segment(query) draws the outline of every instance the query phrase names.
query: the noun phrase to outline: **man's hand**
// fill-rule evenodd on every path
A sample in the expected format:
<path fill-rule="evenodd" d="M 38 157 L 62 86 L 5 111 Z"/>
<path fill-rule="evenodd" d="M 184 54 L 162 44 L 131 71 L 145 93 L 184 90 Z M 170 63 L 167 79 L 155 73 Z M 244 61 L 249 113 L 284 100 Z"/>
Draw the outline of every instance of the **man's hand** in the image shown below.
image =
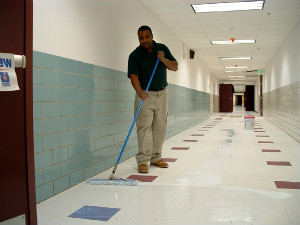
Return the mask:
<path fill-rule="evenodd" d="M 147 93 L 143 90 L 141 90 L 137 93 L 140 98 L 144 101 L 149 97 L 148 93 Z"/>
<path fill-rule="evenodd" d="M 157 51 L 157 58 L 159 58 L 161 62 L 165 65 L 167 69 L 173 71 L 177 71 L 178 69 L 178 65 L 177 61 L 171 61 L 164 57 L 164 52 L 162 51 Z"/>
<path fill-rule="evenodd" d="M 157 58 L 159 58 L 162 63 L 165 59 L 164 55 L 164 51 L 157 51 Z"/>
<path fill-rule="evenodd" d="M 132 74 L 130 76 L 132 85 L 138 95 L 143 101 L 147 99 L 149 96 L 145 91 L 141 89 L 140 83 L 138 79 L 138 75 Z"/>

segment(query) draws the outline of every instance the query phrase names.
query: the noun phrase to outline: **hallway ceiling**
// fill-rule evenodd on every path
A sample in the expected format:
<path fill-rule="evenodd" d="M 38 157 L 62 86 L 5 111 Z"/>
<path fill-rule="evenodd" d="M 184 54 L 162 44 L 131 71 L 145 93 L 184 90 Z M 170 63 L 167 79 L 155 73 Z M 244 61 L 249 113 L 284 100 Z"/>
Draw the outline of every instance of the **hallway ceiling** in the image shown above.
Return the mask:
<path fill-rule="evenodd" d="M 300 19 L 300 0 L 265 0 L 263 10 L 239 11 L 227 12 L 195 13 L 191 5 L 198 4 L 224 2 L 235 2 L 244 0 L 143 0 L 139 0 L 155 15 L 184 43 L 182 48 L 194 50 L 196 54 L 204 64 L 206 64 L 219 80 L 224 81 L 229 80 L 227 76 L 238 75 L 246 76 L 245 81 L 252 82 L 257 79 L 258 75 L 257 71 L 252 70 L 264 69 L 285 39 Z M 237 40 L 244 39 L 255 39 L 257 43 L 253 44 L 225 45 L 212 45 L 210 41 L 229 40 L 232 38 Z M 250 60 L 220 60 L 219 57 L 246 57 L 247 55 L 253 58 Z M 235 69 L 225 69 L 224 67 L 237 65 L 240 66 L 249 66 L 249 69 L 240 69 L 240 72 Z M 233 70 L 238 72 L 224 73 L 225 70 Z"/>

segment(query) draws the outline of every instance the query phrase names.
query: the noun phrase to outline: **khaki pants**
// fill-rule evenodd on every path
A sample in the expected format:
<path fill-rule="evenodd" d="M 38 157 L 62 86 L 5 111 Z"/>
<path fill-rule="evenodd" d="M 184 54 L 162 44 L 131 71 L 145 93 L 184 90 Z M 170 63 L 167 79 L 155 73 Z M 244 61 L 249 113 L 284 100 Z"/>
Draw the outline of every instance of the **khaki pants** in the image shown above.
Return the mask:
<path fill-rule="evenodd" d="M 137 164 L 148 164 L 149 160 L 152 163 L 157 161 L 161 159 L 162 145 L 163 147 L 164 140 L 166 133 L 167 122 L 168 102 L 168 95 L 166 89 L 161 91 L 149 91 L 147 92 L 149 96 L 143 103 L 136 121 L 138 142 L 138 152 L 136 158 Z M 135 115 L 140 104 L 141 100 L 136 93 L 134 111 Z"/>

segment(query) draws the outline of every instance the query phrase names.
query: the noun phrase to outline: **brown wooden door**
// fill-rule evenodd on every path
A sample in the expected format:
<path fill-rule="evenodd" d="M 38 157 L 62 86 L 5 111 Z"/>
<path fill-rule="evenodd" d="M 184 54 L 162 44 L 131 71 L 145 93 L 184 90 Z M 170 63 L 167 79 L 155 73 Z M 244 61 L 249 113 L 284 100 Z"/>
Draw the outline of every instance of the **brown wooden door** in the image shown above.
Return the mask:
<path fill-rule="evenodd" d="M 16 68 L 16 72 L 20 91 L 0 92 L 0 138 L 1 136 L 0 159 L 0 222 L 25 214 L 26 224 L 37 224 L 36 213 L 34 174 L 33 126 L 32 105 L 32 8 L 32 0 L 1 0 L 1 10 L 0 19 L 1 23 L 0 50 L 1 53 L 10 53 L 20 55 L 25 55 L 27 59 L 26 69 L 20 68 Z"/>
<path fill-rule="evenodd" d="M 254 85 L 246 85 L 245 92 L 246 90 L 245 95 L 245 110 L 248 111 L 254 111 Z"/>
<path fill-rule="evenodd" d="M 232 84 L 221 84 L 219 85 L 220 99 L 220 107 L 219 105 L 220 112 L 232 112 L 233 110 L 233 88 Z"/>

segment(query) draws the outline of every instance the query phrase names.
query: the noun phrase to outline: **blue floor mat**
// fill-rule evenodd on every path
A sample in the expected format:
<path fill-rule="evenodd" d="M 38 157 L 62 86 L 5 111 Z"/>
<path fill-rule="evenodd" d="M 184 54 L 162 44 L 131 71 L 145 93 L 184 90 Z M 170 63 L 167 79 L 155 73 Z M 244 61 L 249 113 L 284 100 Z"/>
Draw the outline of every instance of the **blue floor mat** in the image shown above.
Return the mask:
<path fill-rule="evenodd" d="M 88 219 L 92 220 L 107 221 L 113 216 L 121 209 L 117 208 L 109 208 L 105 207 L 89 206 L 84 206 L 78 210 L 70 215 L 69 216 L 69 217 L 76 218 Z"/>

